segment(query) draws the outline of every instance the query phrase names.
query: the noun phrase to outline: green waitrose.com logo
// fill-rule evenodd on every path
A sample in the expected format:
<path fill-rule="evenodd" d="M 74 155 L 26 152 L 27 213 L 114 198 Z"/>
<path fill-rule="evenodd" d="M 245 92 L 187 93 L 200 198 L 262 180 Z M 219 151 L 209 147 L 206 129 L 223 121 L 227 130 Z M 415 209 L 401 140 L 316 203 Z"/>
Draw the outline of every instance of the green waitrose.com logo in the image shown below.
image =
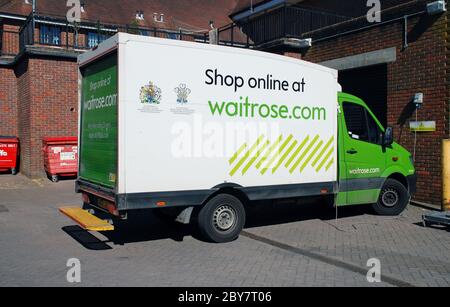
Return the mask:
<path fill-rule="evenodd" d="M 356 168 L 358 169 L 353 169 L 349 170 L 349 173 L 352 175 L 360 175 L 373 174 L 377 174 L 381 172 L 381 169 L 379 168 Z"/>
<path fill-rule="evenodd" d="M 327 111 L 325 107 L 317 106 L 319 107 L 299 106 L 299 105 L 292 107 L 282 104 L 280 105 L 276 104 L 254 103 L 250 102 L 249 97 L 240 97 L 240 101 L 228 101 L 216 102 L 209 100 L 208 104 L 212 115 L 233 117 L 250 118 L 260 118 L 265 119 L 269 118 L 274 119 L 298 120 L 327 121 Z"/>

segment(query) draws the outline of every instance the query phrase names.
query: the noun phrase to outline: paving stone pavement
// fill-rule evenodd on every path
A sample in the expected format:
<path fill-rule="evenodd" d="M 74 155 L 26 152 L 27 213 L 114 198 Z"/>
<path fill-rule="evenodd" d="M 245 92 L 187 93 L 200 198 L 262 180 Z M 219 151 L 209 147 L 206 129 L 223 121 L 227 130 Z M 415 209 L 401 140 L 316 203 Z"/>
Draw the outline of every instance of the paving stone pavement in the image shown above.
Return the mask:
<path fill-rule="evenodd" d="M 382 274 L 418 286 L 450 286 L 450 234 L 447 229 L 439 227 L 433 228 L 424 228 L 421 222 L 421 216 L 426 210 L 414 206 L 410 206 L 400 217 L 383 217 L 372 215 L 370 210 L 363 208 L 342 208 L 338 210 L 339 220 L 334 219 L 335 213 L 330 211 L 326 213 L 312 211 L 309 216 L 296 218 L 298 222 L 260 227 L 256 226 L 245 231 L 250 233 L 334 259 L 362 267 L 366 267 L 368 259 L 377 258 L 381 261 Z M 272 221 L 279 216 L 300 215 L 292 208 L 284 208 L 284 213 L 273 207 L 265 213 Z"/>
<path fill-rule="evenodd" d="M 250 211 L 248 226 L 243 235 L 236 241 L 226 244 L 212 244 L 201 241 L 193 227 L 164 223 L 148 212 L 131 215 L 128 224 L 120 227 L 121 232 L 104 234 L 84 232 L 56 210 L 63 205 L 79 205 L 80 197 L 74 193 L 74 181 L 65 181 L 55 184 L 44 180 L 32 181 L 20 176 L 0 175 L 0 207 L 7 210 L 0 210 L 0 286 L 197 286 L 202 287 L 221 286 L 225 287 L 248 286 L 361 286 L 365 287 L 382 286 L 396 286 L 395 280 L 422 286 L 448 286 L 450 281 L 450 234 L 444 229 L 425 228 L 415 224 L 420 221 L 421 209 L 412 206 L 401 217 L 391 218 L 373 216 L 364 208 L 345 208 L 340 211 L 341 218 L 336 223 L 333 218 L 334 211 L 322 209 L 320 204 L 302 205 L 262 205 Z M 391 276 L 395 282 L 368 283 L 365 274 L 367 258 L 379 257 L 382 264 L 382 273 Z M 68 258 L 78 258 L 82 262 L 82 284 L 69 284 L 66 280 Z M 284 244 L 281 248 L 272 242 Z"/>

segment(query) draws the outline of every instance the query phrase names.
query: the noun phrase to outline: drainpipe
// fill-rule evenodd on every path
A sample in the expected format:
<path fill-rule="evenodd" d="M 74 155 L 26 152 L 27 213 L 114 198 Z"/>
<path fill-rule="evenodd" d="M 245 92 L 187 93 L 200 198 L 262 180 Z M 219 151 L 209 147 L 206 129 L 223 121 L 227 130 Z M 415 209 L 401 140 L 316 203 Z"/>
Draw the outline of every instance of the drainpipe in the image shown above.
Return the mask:
<path fill-rule="evenodd" d="M 442 183 L 443 185 L 442 189 L 443 193 L 442 198 L 442 210 L 445 211 L 450 211 L 450 139 L 446 139 L 448 140 L 443 140 L 442 149 Z"/>
<path fill-rule="evenodd" d="M 33 16 L 36 12 L 36 0 L 32 0 L 32 10 Z"/>
<path fill-rule="evenodd" d="M 403 49 L 407 49 L 409 45 L 408 44 L 408 16 L 404 16 L 404 27 L 403 32 L 404 30 L 404 34 L 403 43 L 404 41 Z"/>

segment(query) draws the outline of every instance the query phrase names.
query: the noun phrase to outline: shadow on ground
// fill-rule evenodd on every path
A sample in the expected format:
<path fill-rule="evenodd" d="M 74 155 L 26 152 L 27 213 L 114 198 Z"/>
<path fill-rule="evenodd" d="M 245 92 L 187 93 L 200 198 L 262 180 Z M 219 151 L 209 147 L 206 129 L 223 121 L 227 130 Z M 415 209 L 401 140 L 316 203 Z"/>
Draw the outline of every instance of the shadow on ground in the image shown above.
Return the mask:
<path fill-rule="evenodd" d="M 0 171 L 0 176 L 12 175 L 10 170 L 6 170 L 8 171 Z"/>
<path fill-rule="evenodd" d="M 102 240 L 78 226 L 68 226 L 61 229 L 87 249 L 92 250 L 107 250 L 112 249 L 111 244 L 118 245 L 122 245 L 139 242 L 146 242 L 167 239 L 171 239 L 178 242 L 182 242 L 185 237 L 191 237 L 206 242 L 202 237 L 197 230 L 195 220 L 189 225 L 183 225 L 169 220 L 154 214 L 153 210 L 142 210 L 130 212 L 126 221 L 117 222 L 115 225 L 116 230 L 112 232 L 106 232 L 102 233 L 108 240 Z M 246 229 L 258 227 L 277 225 L 318 219 L 324 221 L 336 219 L 336 210 L 326 206 L 319 202 L 303 203 L 300 205 L 294 202 L 276 203 L 262 202 L 252 204 L 247 211 L 247 218 Z M 370 207 L 364 206 L 356 206 L 358 207 L 339 208 L 339 218 L 368 214 L 372 214 Z"/>
<path fill-rule="evenodd" d="M 47 178 L 49 182 L 58 183 L 58 182 L 73 181 L 77 179 L 77 177 L 76 175 L 72 176 L 59 176 L 57 177 L 57 181 L 55 182 L 52 181 L 52 177 L 48 174 L 47 173 L 46 180 Z"/>
<path fill-rule="evenodd" d="M 90 233 L 79 226 L 67 226 L 62 228 L 62 230 L 79 243 L 85 248 L 89 250 L 110 250 L 113 248 L 105 242 L 99 239 Z"/>
<path fill-rule="evenodd" d="M 432 229 L 445 231 L 450 232 L 450 226 L 446 225 L 438 224 L 431 224 L 426 226 L 422 223 L 424 222 L 417 222 L 419 223 L 414 223 L 414 225 L 421 227 L 425 229 L 426 228 Z"/>
<path fill-rule="evenodd" d="M 294 201 L 287 201 L 283 203 L 269 203 L 265 202 L 257 203 L 249 210 L 247 219 L 246 228 L 250 228 L 277 225 L 312 220 L 330 221 L 336 219 L 336 210 L 332 206 L 328 206 L 319 200 L 320 201 L 311 201 L 299 203 Z M 338 211 L 338 217 L 343 218 L 368 214 L 374 214 L 369 206 L 353 206 L 349 207 L 341 207 Z"/>

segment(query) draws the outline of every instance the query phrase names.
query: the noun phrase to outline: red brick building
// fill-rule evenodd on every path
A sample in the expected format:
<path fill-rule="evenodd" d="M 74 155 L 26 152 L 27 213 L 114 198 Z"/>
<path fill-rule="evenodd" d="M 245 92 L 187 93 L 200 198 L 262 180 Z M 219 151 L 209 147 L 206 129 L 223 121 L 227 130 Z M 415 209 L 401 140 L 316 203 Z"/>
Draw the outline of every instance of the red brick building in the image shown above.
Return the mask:
<path fill-rule="evenodd" d="M 426 7 L 430 0 L 381 0 L 381 22 L 370 23 L 367 19 L 368 8 L 365 0 L 285 0 L 230 0 L 143 1 L 131 0 L 115 1 L 83 0 L 82 23 L 71 25 L 65 21 L 66 1 L 48 0 L 37 0 L 37 13 L 31 19 L 31 0 L 0 0 L 0 126 L 0 135 L 19 135 L 22 144 L 21 172 L 30 177 L 43 175 L 41 143 L 42 136 L 76 135 L 77 117 L 77 81 L 76 56 L 118 30 L 140 34 L 208 43 L 211 20 L 218 29 L 219 44 L 257 49 L 305 59 L 338 69 L 343 90 L 361 97 L 366 101 L 383 124 L 394 127 L 397 141 L 412 152 L 416 151 L 416 164 L 419 178 L 416 200 L 436 204 L 441 203 L 441 140 L 449 137 L 450 56 L 449 51 L 449 17 L 447 12 L 430 12 Z M 420 121 L 436 121 L 436 131 L 416 134 L 410 132 L 409 123 L 416 118 Z M 424 93 L 424 106 L 417 113 L 411 101 L 415 93 Z"/>

